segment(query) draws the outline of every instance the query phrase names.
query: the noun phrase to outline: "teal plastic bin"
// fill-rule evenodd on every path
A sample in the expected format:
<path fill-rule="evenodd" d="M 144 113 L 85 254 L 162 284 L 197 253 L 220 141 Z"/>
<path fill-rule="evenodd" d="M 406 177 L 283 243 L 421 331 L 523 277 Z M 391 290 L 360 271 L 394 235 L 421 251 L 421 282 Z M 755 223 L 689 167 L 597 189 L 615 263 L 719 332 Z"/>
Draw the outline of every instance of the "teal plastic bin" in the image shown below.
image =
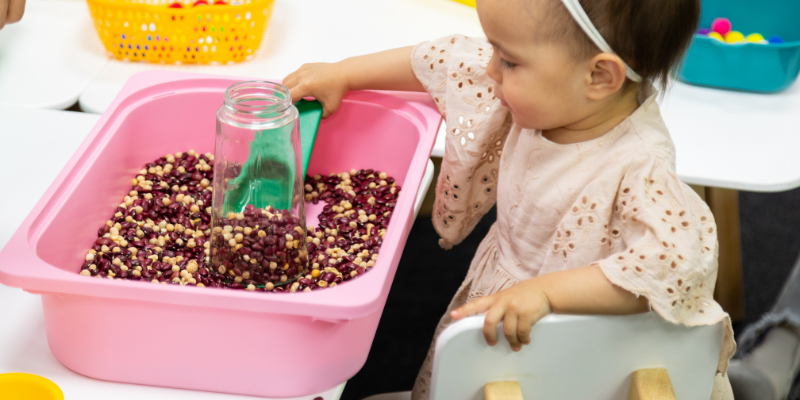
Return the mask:
<path fill-rule="evenodd" d="M 759 44 L 753 43 L 731 44 L 723 43 L 707 36 L 696 35 L 685 57 L 679 72 L 679 79 L 690 84 L 740 90 L 760 92 L 776 92 L 788 88 L 797 77 L 800 70 L 800 0 L 703 0 L 700 26 L 710 28 L 712 20 L 723 16 L 731 21 L 733 29 L 744 34 L 759 33 L 768 38 L 776 35 L 782 38 L 785 43 L 777 44 Z"/>

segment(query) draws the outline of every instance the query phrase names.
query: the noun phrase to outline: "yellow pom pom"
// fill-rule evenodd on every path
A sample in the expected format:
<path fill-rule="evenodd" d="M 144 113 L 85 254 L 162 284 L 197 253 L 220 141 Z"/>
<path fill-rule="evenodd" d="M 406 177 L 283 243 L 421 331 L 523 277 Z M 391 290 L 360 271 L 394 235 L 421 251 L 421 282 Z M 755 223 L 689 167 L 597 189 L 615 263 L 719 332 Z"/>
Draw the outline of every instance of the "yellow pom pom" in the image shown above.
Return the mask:
<path fill-rule="evenodd" d="M 754 33 L 747 36 L 746 39 L 747 42 L 752 42 L 759 43 L 765 40 L 763 36 L 758 33 Z"/>
<path fill-rule="evenodd" d="M 725 42 L 730 43 L 740 43 L 745 41 L 744 35 L 741 33 L 737 31 L 730 31 L 732 32 L 728 32 L 725 36 Z"/>
<path fill-rule="evenodd" d="M 725 41 L 721 34 L 711 31 L 708 35 L 708 37 L 715 39 L 719 41 L 724 42 Z"/>

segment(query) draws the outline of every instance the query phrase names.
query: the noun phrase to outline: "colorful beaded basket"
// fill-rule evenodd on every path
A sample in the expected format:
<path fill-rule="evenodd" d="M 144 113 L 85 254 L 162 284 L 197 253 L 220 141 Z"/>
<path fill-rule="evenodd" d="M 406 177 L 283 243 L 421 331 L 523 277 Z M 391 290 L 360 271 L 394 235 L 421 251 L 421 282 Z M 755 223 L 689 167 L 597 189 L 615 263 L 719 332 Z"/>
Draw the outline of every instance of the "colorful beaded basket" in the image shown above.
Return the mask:
<path fill-rule="evenodd" d="M 274 0 L 88 0 L 89 9 L 97 32 L 107 51 L 117 59 L 128 61 L 145 61 L 159 63 L 228 63 L 250 60 L 260 44 L 272 11 Z"/>

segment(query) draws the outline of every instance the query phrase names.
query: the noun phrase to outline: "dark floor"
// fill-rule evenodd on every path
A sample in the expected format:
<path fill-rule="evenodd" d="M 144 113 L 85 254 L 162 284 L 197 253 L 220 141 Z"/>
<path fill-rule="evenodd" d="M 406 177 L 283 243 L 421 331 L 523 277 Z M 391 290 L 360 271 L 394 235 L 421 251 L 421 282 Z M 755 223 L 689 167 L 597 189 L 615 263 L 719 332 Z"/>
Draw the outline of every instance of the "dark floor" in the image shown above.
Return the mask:
<path fill-rule="evenodd" d="M 344 392 L 342 400 L 359 400 L 374 394 L 410 390 L 419 367 L 425 356 L 436 324 L 465 275 L 472 257 L 496 216 L 492 210 L 463 243 L 448 251 L 443 250 L 437 245 L 438 237 L 428 218 L 416 220 L 408 240 L 367 361 L 361 371 L 349 381 Z M 738 333 L 747 323 L 757 320 L 773 303 L 800 250 L 800 189 L 774 194 L 740 193 L 743 249 L 746 320 L 734 326 Z"/>
<path fill-rule="evenodd" d="M 757 193 L 741 192 L 740 197 L 740 204 L 744 273 L 743 280 L 744 284 L 746 313 L 745 324 L 758 320 L 762 314 L 770 309 L 800 252 L 800 188 L 795 190 L 779 193 Z"/>

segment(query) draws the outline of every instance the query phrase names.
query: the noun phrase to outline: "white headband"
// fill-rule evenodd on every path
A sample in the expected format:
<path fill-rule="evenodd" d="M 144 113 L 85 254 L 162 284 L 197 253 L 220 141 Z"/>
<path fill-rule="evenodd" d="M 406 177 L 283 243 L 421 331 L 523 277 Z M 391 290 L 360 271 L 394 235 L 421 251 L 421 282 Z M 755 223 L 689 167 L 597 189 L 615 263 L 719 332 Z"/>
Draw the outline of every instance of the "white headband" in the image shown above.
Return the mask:
<path fill-rule="evenodd" d="M 601 51 L 608 53 L 616 54 L 604 39 L 600 33 L 593 24 L 579 2 L 579 0 L 562 0 L 562 2 L 571 15 L 596 46 L 601 49 Z M 632 69 L 624 62 L 626 69 L 626 76 L 633 81 L 638 82 L 642 82 L 642 77 Z"/>

